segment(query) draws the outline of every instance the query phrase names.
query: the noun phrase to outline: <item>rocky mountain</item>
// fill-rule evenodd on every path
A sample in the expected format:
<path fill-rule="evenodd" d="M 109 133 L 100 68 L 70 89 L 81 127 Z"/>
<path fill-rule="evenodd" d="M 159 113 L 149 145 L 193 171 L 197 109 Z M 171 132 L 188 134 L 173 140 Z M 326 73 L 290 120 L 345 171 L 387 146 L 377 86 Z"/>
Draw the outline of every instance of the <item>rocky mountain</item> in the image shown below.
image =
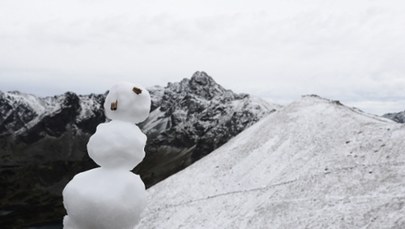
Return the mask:
<path fill-rule="evenodd" d="M 186 167 L 211 152 L 248 127 L 263 117 L 279 108 L 277 105 L 271 105 L 260 99 L 244 94 L 237 94 L 223 88 L 204 72 L 197 72 L 189 79 L 185 79 L 177 83 L 170 83 L 164 88 L 156 88 L 150 90 L 153 99 L 152 106 L 152 111 L 148 119 L 140 125 L 148 137 L 146 149 L 147 155 L 144 161 L 136 170 L 147 184 L 151 185 L 161 180 L 161 177 L 166 177 Z"/>
<path fill-rule="evenodd" d="M 102 105 L 106 94 L 77 95 L 71 91 L 59 96 L 41 98 L 15 91 L 13 92 L 0 92 L 0 185 L 7 188 L 0 189 L 0 225 L 18 225 L 14 228 L 61 219 L 65 213 L 62 205 L 61 192 L 66 183 L 77 173 L 97 166 L 87 157 L 86 146 L 88 139 L 95 131 L 97 125 L 106 121 Z M 180 82 L 170 83 L 165 87 L 157 86 L 149 89 L 152 99 L 151 116 L 139 126 L 148 136 L 145 161 L 134 170 L 140 174 L 146 185 L 150 186 L 193 163 L 220 146 L 239 133 L 279 107 L 245 94 L 238 94 L 223 88 L 204 72 L 197 72 L 189 79 L 184 79 Z"/>
<path fill-rule="evenodd" d="M 393 113 L 388 113 L 383 115 L 383 117 L 387 118 L 399 123 L 405 123 L 405 111 L 401 111 L 403 112 Z"/>
<path fill-rule="evenodd" d="M 349 108 L 336 101 L 332 101 L 315 96 L 305 96 L 301 100 L 294 102 L 266 117 L 202 159 L 187 168 L 152 187 L 148 191 L 148 206 L 137 229 L 146 228 L 405 228 L 405 126 L 380 117 L 366 114 L 356 109 Z"/>

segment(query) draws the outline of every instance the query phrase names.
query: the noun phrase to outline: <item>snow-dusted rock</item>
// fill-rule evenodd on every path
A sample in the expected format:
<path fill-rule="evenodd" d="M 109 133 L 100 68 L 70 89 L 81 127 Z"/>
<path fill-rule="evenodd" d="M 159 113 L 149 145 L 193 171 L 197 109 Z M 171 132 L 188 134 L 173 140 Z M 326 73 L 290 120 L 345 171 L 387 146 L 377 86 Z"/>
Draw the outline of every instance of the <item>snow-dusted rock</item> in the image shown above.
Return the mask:
<path fill-rule="evenodd" d="M 18 136 L 25 142 L 29 144 L 36 142 L 48 136 L 58 137 L 62 135 L 72 127 L 86 133 L 94 133 L 96 125 L 101 122 L 105 122 L 105 118 L 102 104 L 104 101 L 105 96 L 102 94 L 77 95 L 71 92 L 67 92 L 62 95 L 45 97 L 41 97 L 16 91 L 11 92 L 0 92 L 0 136 L 7 136 L 11 135 Z"/>
<path fill-rule="evenodd" d="M 388 113 L 383 115 L 383 117 L 387 118 L 399 123 L 405 123 L 405 111 L 401 111 L 403 112 L 393 113 Z"/>

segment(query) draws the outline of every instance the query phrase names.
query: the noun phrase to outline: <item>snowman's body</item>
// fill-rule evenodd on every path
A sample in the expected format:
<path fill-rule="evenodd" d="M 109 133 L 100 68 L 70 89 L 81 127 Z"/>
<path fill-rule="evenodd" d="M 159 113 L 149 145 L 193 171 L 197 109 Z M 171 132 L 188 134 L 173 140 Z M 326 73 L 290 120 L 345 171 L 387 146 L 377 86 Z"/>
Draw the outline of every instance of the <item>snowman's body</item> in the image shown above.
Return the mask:
<path fill-rule="evenodd" d="M 146 197 L 144 185 L 139 176 L 125 170 L 108 169 L 100 167 L 78 174 L 74 178 L 66 187 L 63 193 L 65 207 L 68 213 L 64 220 L 64 229 L 89 229 L 93 228 L 108 229 L 116 228 L 125 229 L 132 229 L 139 222 L 139 214 L 146 205 L 145 197 Z"/>
<path fill-rule="evenodd" d="M 66 186 L 63 192 L 64 204 L 68 214 L 64 219 L 64 229 L 133 229 L 138 222 L 142 211 L 146 205 L 146 193 L 144 184 L 138 175 L 129 171 L 142 161 L 145 155 L 144 149 L 146 142 L 146 137 L 134 123 L 140 122 L 148 117 L 150 106 L 150 97 L 148 92 L 142 88 L 136 87 L 129 83 L 121 83 L 111 89 L 104 104 L 106 116 L 113 121 L 98 125 L 95 135 L 91 137 L 87 146 L 90 157 L 101 167 L 77 174 Z"/>

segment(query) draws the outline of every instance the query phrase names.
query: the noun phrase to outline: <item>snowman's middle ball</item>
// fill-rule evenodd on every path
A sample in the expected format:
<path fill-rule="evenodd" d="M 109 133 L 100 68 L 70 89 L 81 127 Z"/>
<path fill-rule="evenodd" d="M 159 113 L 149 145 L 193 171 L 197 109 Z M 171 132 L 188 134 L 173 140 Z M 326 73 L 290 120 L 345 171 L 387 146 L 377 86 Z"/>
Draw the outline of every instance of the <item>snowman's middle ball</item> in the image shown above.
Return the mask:
<path fill-rule="evenodd" d="M 148 117 L 150 110 L 151 104 L 151 100 L 149 92 L 144 88 L 138 85 L 126 82 L 122 82 L 115 85 L 110 89 L 108 94 L 105 100 L 104 107 L 105 113 L 107 117 L 113 120 L 117 120 L 129 122 L 134 123 L 139 123 L 143 121 Z"/>
<path fill-rule="evenodd" d="M 142 161 L 145 155 L 144 149 L 147 138 L 136 125 L 126 122 L 113 120 L 111 122 L 98 125 L 95 134 L 91 136 L 87 145 L 87 149 L 90 157 L 100 166 L 106 168 L 113 168 L 129 170 L 133 169 L 138 164 Z"/>

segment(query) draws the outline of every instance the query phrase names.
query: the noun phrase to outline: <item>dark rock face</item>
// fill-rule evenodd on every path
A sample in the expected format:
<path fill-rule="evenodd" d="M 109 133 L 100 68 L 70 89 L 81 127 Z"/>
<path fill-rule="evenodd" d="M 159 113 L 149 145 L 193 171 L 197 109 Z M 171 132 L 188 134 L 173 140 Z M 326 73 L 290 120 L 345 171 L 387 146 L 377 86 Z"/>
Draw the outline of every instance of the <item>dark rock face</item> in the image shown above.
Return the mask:
<path fill-rule="evenodd" d="M 403 112 L 396 113 L 392 113 L 384 114 L 383 117 L 387 118 L 399 123 L 405 123 L 405 111 L 401 111 Z"/>
<path fill-rule="evenodd" d="M 89 138 L 95 131 L 98 124 L 106 121 L 103 109 L 105 94 L 77 95 L 68 91 L 64 95 L 42 98 L 17 92 L 0 93 L 0 185 L 7 188 L 0 189 L 0 227 L 20 228 L 28 225 L 61 220 L 65 213 L 62 203 L 61 193 L 65 185 L 77 173 L 96 167 L 87 154 L 86 147 Z M 169 83 L 165 88 L 157 86 L 149 89 L 152 100 L 150 117 L 139 126 L 149 138 L 146 147 L 146 158 L 135 170 L 142 178 L 148 187 L 184 168 L 216 149 L 240 132 L 277 108 L 265 102 L 245 94 L 237 94 L 223 88 L 204 72 L 197 72 L 190 78 L 177 83 Z"/>

